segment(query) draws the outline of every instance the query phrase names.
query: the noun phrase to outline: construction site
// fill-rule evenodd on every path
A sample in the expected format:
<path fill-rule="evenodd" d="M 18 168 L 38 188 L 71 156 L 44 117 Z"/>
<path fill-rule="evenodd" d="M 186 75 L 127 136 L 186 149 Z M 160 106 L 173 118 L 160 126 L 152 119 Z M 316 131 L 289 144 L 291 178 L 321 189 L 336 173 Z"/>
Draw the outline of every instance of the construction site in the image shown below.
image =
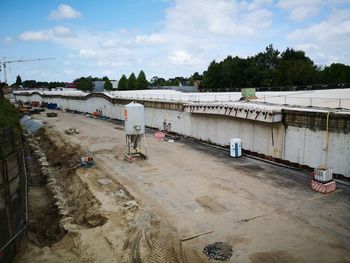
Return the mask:
<path fill-rule="evenodd" d="M 15 252 L 13 262 L 258 262 L 350 262 L 350 135 L 349 88 L 336 91 L 326 90 L 303 92 L 257 92 L 254 101 L 242 100 L 243 93 L 198 93 L 188 94 L 172 91 L 153 91 L 86 93 L 79 91 L 15 91 L 12 102 L 24 116 L 20 121 L 24 130 L 22 151 L 27 169 L 28 205 L 26 229 L 14 238 L 23 237 L 10 249 Z M 4 194 L 9 189 L 22 186 L 9 179 L 4 169 Z M 332 94 L 341 94 L 342 102 L 332 98 Z M 316 103 L 323 95 L 322 107 Z"/>

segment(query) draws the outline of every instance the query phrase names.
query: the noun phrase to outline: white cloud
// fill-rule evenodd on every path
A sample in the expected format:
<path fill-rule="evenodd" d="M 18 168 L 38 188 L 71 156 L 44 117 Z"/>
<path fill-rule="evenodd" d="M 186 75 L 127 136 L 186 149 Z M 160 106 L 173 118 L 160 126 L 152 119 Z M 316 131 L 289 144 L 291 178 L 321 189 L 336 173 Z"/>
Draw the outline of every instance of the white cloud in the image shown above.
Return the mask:
<path fill-rule="evenodd" d="M 73 32 L 72 32 L 70 28 L 63 26 L 57 26 L 53 28 L 53 33 L 54 37 L 65 38 L 74 37 L 78 36 Z"/>
<path fill-rule="evenodd" d="M 57 40 L 61 38 L 74 38 L 78 36 L 75 33 L 71 31 L 71 29 L 65 26 L 56 26 L 53 28 L 43 30 L 31 31 L 26 31 L 20 34 L 18 38 L 21 40 L 26 41 L 53 41 Z"/>
<path fill-rule="evenodd" d="M 81 16 L 81 13 L 77 11 L 70 6 L 65 4 L 60 4 L 57 9 L 52 11 L 49 16 L 49 19 L 54 20 L 70 19 L 74 19 Z"/>
<path fill-rule="evenodd" d="M 113 39 L 115 40 L 107 39 L 109 40 L 101 41 L 100 43 L 101 47 L 106 48 L 111 48 L 120 46 L 124 44 L 124 42 L 118 39 Z"/>
<path fill-rule="evenodd" d="M 100 53 L 94 50 L 90 49 L 80 49 L 79 54 L 80 58 L 87 59 L 95 59 L 100 57 L 101 55 Z"/>
<path fill-rule="evenodd" d="M 13 37 L 7 36 L 3 38 L 2 37 L 1 42 L 7 45 L 12 44 L 14 41 Z"/>
<path fill-rule="evenodd" d="M 308 1 L 302 0 L 280 0 L 277 4 L 277 6 L 285 10 L 291 14 L 289 16 L 292 20 L 297 21 L 302 21 L 307 18 L 311 17 L 319 13 L 319 12 L 323 5 L 327 3 L 327 1 L 321 0 L 306 0 Z"/>
<path fill-rule="evenodd" d="M 135 41 L 137 44 L 154 45 L 163 44 L 167 42 L 167 41 L 164 37 L 159 34 L 152 34 L 150 35 L 140 35 L 136 37 Z"/>
<path fill-rule="evenodd" d="M 21 40 L 28 41 L 47 41 L 51 39 L 50 33 L 46 31 L 26 31 L 19 35 L 19 39 Z"/>
<path fill-rule="evenodd" d="M 253 1 L 248 3 L 249 2 L 245 2 L 247 3 L 247 8 L 249 10 L 253 10 L 263 8 L 265 8 L 273 3 L 273 0 L 253 0 Z"/>
<path fill-rule="evenodd" d="M 117 31 L 121 34 L 128 34 L 129 32 L 129 30 L 125 28 L 121 28 Z"/>
<path fill-rule="evenodd" d="M 253 7 L 248 4 L 240 4 L 235 1 L 221 0 L 214 1 L 210 0 L 194 1 L 196 0 L 177 0 L 175 5 L 167 10 L 165 23 L 167 30 L 178 31 L 182 32 L 187 35 L 203 35 L 212 35 L 230 37 L 246 37 L 252 36 L 257 33 L 257 30 L 261 24 L 267 25 L 271 24 L 271 19 L 272 13 L 259 7 L 266 1 L 256 1 L 252 3 Z M 250 22 L 255 13 L 257 17 L 254 24 Z"/>
<path fill-rule="evenodd" d="M 272 25 L 272 21 L 271 18 L 273 15 L 273 13 L 272 12 L 267 10 L 268 9 L 257 9 L 250 12 L 246 15 L 244 17 L 244 23 L 249 26 L 251 27 L 260 28 L 267 28 L 271 26 Z"/>
<path fill-rule="evenodd" d="M 191 63 L 192 58 L 193 57 L 184 50 L 178 50 L 173 52 L 168 56 L 169 60 L 175 64 L 187 64 Z"/>
<path fill-rule="evenodd" d="M 308 52 L 307 55 L 309 55 L 319 63 L 326 64 L 340 60 L 350 62 L 348 58 L 349 56 L 350 30 L 350 16 L 345 14 L 350 14 L 350 10 L 335 10 L 328 18 L 318 23 L 312 24 L 304 28 L 297 29 L 287 35 L 287 39 L 292 42 L 296 43 L 297 46 Z"/>
<path fill-rule="evenodd" d="M 73 70 L 69 69 L 64 69 L 63 71 L 65 74 L 72 75 L 76 74 L 77 73 Z"/>

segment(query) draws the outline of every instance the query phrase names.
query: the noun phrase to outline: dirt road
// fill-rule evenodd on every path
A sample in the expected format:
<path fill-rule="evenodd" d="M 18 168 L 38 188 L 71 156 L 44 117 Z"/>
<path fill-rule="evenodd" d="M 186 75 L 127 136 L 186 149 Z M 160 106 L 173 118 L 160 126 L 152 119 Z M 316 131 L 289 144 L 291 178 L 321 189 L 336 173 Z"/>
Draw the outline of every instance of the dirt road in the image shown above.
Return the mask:
<path fill-rule="evenodd" d="M 79 257 L 88 261 L 131 262 L 205 262 L 205 257 L 201 252 L 206 245 L 219 241 L 226 242 L 233 246 L 233 254 L 229 262 L 350 262 L 350 254 L 348 250 L 350 246 L 350 190 L 342 189 L 332 194 L 324 195 L 311 191 L 304 173 L 244 157 L 236 160 L 229 157 L 225 152 L 185 140 L 170 143 L 154 138 L 151 133 L 146 136 L 149 159 L 128 163 L 123 160 L 125 138 L 122 126 L 106 121 L 88 118 L 83 115 L 58 112 L 58 118 L 48 118 L 41 114 L 35 117 L 47 121 L 46 134 L 59 148 L 68 145 L 78 146 L 82 153 L 87 152 L 92 153 L 99 166 L 89 171 L 77 170 L 78 179 L 71 192 L 80 192 L 82 187 L 92 194 L 89 200 L 96 199 L 96 208 L 105 220 L 99 224 L 94 224 L 83 230 L 79 228 L 78 219 L 65 226 L 69 234 L 51 248 L 38 249 L 32 246 L 19 257 L 19 261 L 24 261 L 29 250 L 38 261 L 45 259 L 44 253 L 63 256 L 66 252 Z M 135 199 L 139 206 L 137 211 L 122 213 L 126 200 L 116 199 L 114 194 L 121 186 L 131 200 Z M 79 249 L 67 250 L 67 236 L 75 242 L 80 241 Z M 65 135 L 64 130 L 71 127 L 78 128 L 81 134 Z M 97 179 L 109 178 L 111 182 L 102 186 Z M 84 206 L 79 214 L 83 214 L 90 204 L 76 204 Z M 91 248 L 96 241 L 96 248 Z"/>

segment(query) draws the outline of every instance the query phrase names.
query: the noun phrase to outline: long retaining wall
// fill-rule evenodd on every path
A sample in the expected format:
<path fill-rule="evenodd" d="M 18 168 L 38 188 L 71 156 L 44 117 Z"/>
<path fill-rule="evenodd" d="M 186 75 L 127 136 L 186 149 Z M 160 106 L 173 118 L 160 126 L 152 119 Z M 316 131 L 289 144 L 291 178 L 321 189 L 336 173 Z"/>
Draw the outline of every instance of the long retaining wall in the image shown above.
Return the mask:
<path fill-rule="evenodd" d="M 332 111 L 329 115 L 327 132 L 327 110 L 313 109 L 286 108 L 280 107 L 280 113 L 270 112 L 265 115 L 272 117 L 270 122 L 261 119 L 259 105 L 251 103 L 244 104 L 246 111 L 246 116 L 243 110 L 239 118 L 231 110 L 242 106 L 242 102 L 236 103 L 238 107 L 234 108 L 235 103 L 231 103 L 232 108 L 229 112 L 222 107 L 217 107 L 202 105 L 191 110 L 191 105 L 183 102 L 147 100 L 139 100 L 145 107 L 145 122 L 147 126 L 162 129 L 166 126 L 172 131 L 182 135 L 224 146 L 228 145 L 229 139 L 237 137 L 241 138 L 243 142 L 243 149 L 248 152 L 274 161 L 313 168 L 322 165 L 333 167 L 333 172 L 350 178 L 350 113 Z M 57 103 L 60 108 L 82 112 L 92 113 L 98 110 L 105 116 L 116 119 L 123 120 L 124 116 L 124 105 L 131 101 L 127 99 L 113 98 L 101 93 L 93 93 L 84 97 L 55 95 L 43 95 L 35 93 L 21 93 L 15 94 L 16 100 L 47 102 Z M 206 107 L 212 111 L 205 111 Z"/>

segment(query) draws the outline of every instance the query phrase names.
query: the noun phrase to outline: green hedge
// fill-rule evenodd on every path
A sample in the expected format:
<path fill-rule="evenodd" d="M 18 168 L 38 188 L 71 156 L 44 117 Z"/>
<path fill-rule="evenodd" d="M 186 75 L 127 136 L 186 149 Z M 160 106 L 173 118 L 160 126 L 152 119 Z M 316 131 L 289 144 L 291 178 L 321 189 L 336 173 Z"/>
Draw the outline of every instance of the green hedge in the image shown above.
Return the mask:
<path fill-rule="evenodd" d="M 20 118 L 20 116 L 14 107 L 10 102 L 5 99 L 0 98 L 0 127 L 2 128 L 10 126 L 15 126 L 17 125 Z"/>

